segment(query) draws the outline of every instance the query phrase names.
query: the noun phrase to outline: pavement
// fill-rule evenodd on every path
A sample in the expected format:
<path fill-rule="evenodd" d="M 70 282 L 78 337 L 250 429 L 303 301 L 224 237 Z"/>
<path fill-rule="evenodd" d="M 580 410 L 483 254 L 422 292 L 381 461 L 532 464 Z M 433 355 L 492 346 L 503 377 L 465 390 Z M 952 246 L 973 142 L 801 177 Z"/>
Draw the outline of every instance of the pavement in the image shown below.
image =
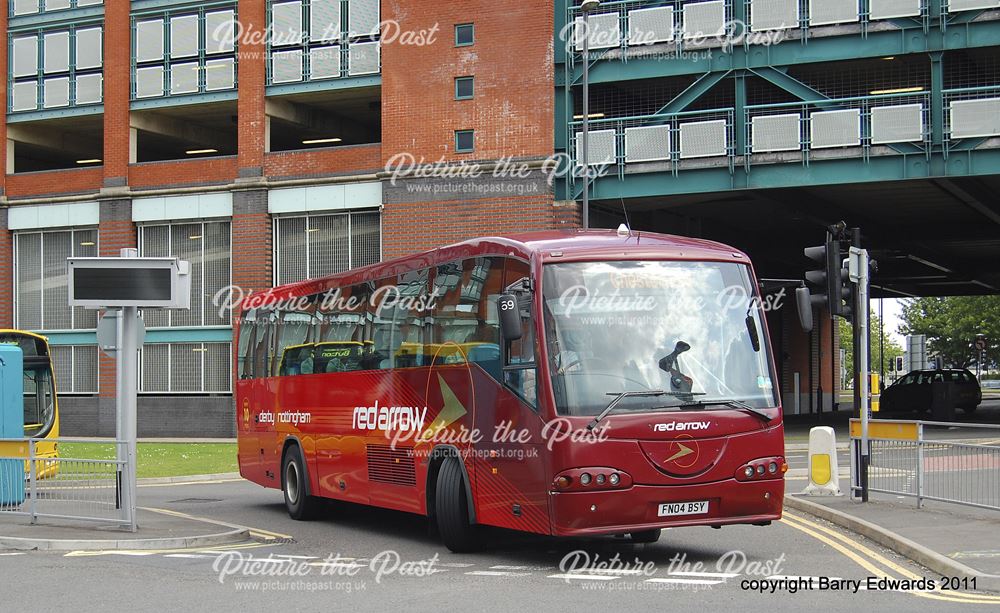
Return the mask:
<path fill-rule="evenodd" d="M 116 525 L 41 518 L 33 525 L 27 517 L 5 518 L 0 527 L 0 549 L 70 551 L 82 549 L 95 550 L 153 550 L 198 547 L 214 547 L 249 542 L 253 540 L 250 529 L 242 526 L 196 518 L 166 509 L 139 508 L 137 512 L 138 531 L 130 532 Z"/>
<path fill-rule="evenodd" d="M 975 578 L 979 589 L 1000 593 L 1000 511 L 985 510 L 926 500 L 919 510 L 912 498 L 872 493 L 867 503 L 845 496 L 804 496 L 786 495 L 786 508 L 804 512 L 835 524 L 874 541 L 943 576 Z M 849 485 L 842 480 L 841 487 Z"/>

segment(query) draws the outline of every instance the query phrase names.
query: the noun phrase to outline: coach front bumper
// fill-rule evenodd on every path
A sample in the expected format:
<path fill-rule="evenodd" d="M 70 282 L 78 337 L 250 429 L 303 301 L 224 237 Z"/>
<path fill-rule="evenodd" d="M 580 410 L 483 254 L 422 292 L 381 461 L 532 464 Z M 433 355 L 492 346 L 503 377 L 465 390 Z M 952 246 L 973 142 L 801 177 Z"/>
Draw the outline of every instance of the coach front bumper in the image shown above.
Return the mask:
<path fill-rule="evenodd" d="M 736 524 L 760 524 L 781 519 L 784 479 L 744 482 L 730 479 L 725 481 L 702 484 L 671 486 L 636 485 L 624 490 L 589 492 L 562 492 L 550 494 L 553 534 L 557 536 L 576 536 L 622 534 L 661 528 L 689 526 L 716 526 Z M 696 502 L 708 501 L 708 513 L 693 515 L 659 516 L 661 504 Z"/>

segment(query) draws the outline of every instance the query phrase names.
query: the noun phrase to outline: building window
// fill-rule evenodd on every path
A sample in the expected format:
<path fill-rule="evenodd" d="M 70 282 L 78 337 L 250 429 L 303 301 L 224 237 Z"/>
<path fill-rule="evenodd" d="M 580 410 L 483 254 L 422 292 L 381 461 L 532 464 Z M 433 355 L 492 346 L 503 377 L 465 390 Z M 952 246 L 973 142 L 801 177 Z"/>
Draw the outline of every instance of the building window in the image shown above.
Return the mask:
<path fill-rule="evenodd" d="M 97 369 L 98 359 L 97 346 L 84 346 L 52 345 L 50 348 L 51 356 L 54 366 L 57 391 L 59 395 L 68 394 L 93 394 L 98 392 L 98 374 Z"/>
<path fill-rule="evenodd" d="M 214 221 L 210 222 L 178 223 L 162 225 L 144 225 L 139 227 L 139 246 L 142 257 L 176 257 L 190 262 L 192 275 L 191 310 L 154 310 L 144 313 L 146 327 L 182 327 L 229 326 L 231 321 L 229 311 L 221 311 L 214 303 L 216 294 L 231 284 L 230 221 Z"/>
<path fill-rule="evenodd" d="M 474 77 L 459 77 L 455 79 L 455 96 L 456 100 L 461 100 L 472 99 L 474 96 Z"/>
<path fill-rule="evenodd" d="M 469 23 L 467 24 L 459 24 L 455 26 L 455 46 L 457 47 L 474 45 L 474 24 Z"/>
<path fill-rule="evenodd" d="M 98 104 L 102 102 L 103 77 L 102 70 L 102 26 L 72 25 L 62 29 L 19 31 L 10 33 L 11 59 L 8 78 L 10 83 L 9 112 L 18 112 Z"/>
<path fill-rule="evenodd" d="M 96 329 L 96 311 L 78 307 L 72 308 L 68 306 L 68 286 L 65 260 L 70 257 L 97 257 L 97 229 L 36 232 L 18 232 L 14 234 L 15 296 L 16 324 L 19 329 L 39 331 L 86 329 Z"/>
<path fill-rule="evenodd" d="M 230 90 L 236 88 L 235 21 L 235 8 L 214 6 L 193 12 L 133 16 L 133 84 L 132 99 L 203 93 L 221 90 Z"/>
<path fill-rule="evenodd" d="M 231 393 L 231 343 L 226 343 L 195 343 L 145 344 L 141 349 L 141 362 L 139 391 L 145 393 L 176 393 L 181 394 L 204 393 Z"/>
<path fill-rule="evenodd" d="M 376 263 L 381 260 L 381 225 L 379 212 L 352 212 L 346 213 L 275 218 L 275 251 L 274 264 L 276 285 L 280 285 L 339 273 L 354 268 Z"/>
<path fill-rule="evenodd" d="M 10 3 L 10 16 L 17 16 L 62 10 L 73 8 L 81 8 L 103 4 L 103 0 L 12 0 Z"/>
<path fill-rule="evenodd" d="M 278 84 L 375 74 L 380 73 L 380 0 L 274 0 L 269 4 L 268 73 L 268 84 Z"/>
<path fill-rule="evenodd" d="M 474 130 L 460 130 L 455 132 L 455 151 L 461 153 L 474 152 Z"/>

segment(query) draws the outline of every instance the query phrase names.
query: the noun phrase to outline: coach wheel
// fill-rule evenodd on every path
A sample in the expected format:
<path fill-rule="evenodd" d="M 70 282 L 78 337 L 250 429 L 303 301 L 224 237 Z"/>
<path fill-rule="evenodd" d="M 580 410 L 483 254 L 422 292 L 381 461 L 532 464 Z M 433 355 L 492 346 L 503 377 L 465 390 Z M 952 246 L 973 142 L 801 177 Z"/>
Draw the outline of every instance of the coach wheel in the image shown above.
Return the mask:
<path fill-rule="evenodd" d="M 661 533 L 661 529 L 655 529 L 644 531 L 631 533 L 631 541 L 634 543 L 639 543 L 648 544 L 655 543 L 659 540 Z"/>
<path fill-rule="evenodd" d="M 291 518 L 297 520 L 306 520 L 314 518 L 317 514 L 320 504 L 320 500 L 308 494 L 305 466 L 301 458 L 301 452 L 295 447 L 288 450 L 284 458 L 282 472 L 282 486 L 286 508 Z"/>
<path fill-rule="evenodd" d="M 460 463 L 457 458 L 449 457 L 444 459 L 438 476 L 435 494 L 436 521 L 439 533 L 444 543 L 454 553 L 466 553 L 476 551 L 482 548 L 483 544 L 481 532 L 478 527 L 471 524 L 468 507 L 468 500 Z"/>

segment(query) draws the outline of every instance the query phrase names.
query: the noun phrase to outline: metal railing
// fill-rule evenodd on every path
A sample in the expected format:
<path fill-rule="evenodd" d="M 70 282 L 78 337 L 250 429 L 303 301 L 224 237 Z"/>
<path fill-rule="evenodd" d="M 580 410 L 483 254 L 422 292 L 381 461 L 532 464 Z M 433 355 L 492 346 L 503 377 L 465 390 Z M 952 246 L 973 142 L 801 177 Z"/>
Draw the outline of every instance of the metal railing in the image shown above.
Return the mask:
<path fill-rule="evenodd" d="M 6 448 L 19 447 L 23 455 L 10 453 L 0 454 L 0 516 L 26 516 L 35 524 L 39 518 L 63 520 L 84 521 L 127 525 L 131 523 L 128 509 L 120 505 L 122 476 L 126 469 L 126 462 L 112 459 L 82 459 L 39 455 L 38 446 L 66 442 L 59 439 L 0 439 Z M 107 445 L 115 449 L 125 442 L 105 439 L 72 439 L 72 443 L 94 443 Z"/>
<path fill-rule="evenodd" d="M 903 421 L 870 421 L 868 491 L 915 498 L 919 509 L 925 499 L 1000 511 L 1000 426 L 949 422 Z M 928 429 L 951 428 L 974 429 L 977 433 L 993 431 L 992 435 L 950 439 L 928 438 Z M 861 439 L 852 427 L 851 483 L 853 492 L 860 492 L 859 457 L 861 451 Z"/>

